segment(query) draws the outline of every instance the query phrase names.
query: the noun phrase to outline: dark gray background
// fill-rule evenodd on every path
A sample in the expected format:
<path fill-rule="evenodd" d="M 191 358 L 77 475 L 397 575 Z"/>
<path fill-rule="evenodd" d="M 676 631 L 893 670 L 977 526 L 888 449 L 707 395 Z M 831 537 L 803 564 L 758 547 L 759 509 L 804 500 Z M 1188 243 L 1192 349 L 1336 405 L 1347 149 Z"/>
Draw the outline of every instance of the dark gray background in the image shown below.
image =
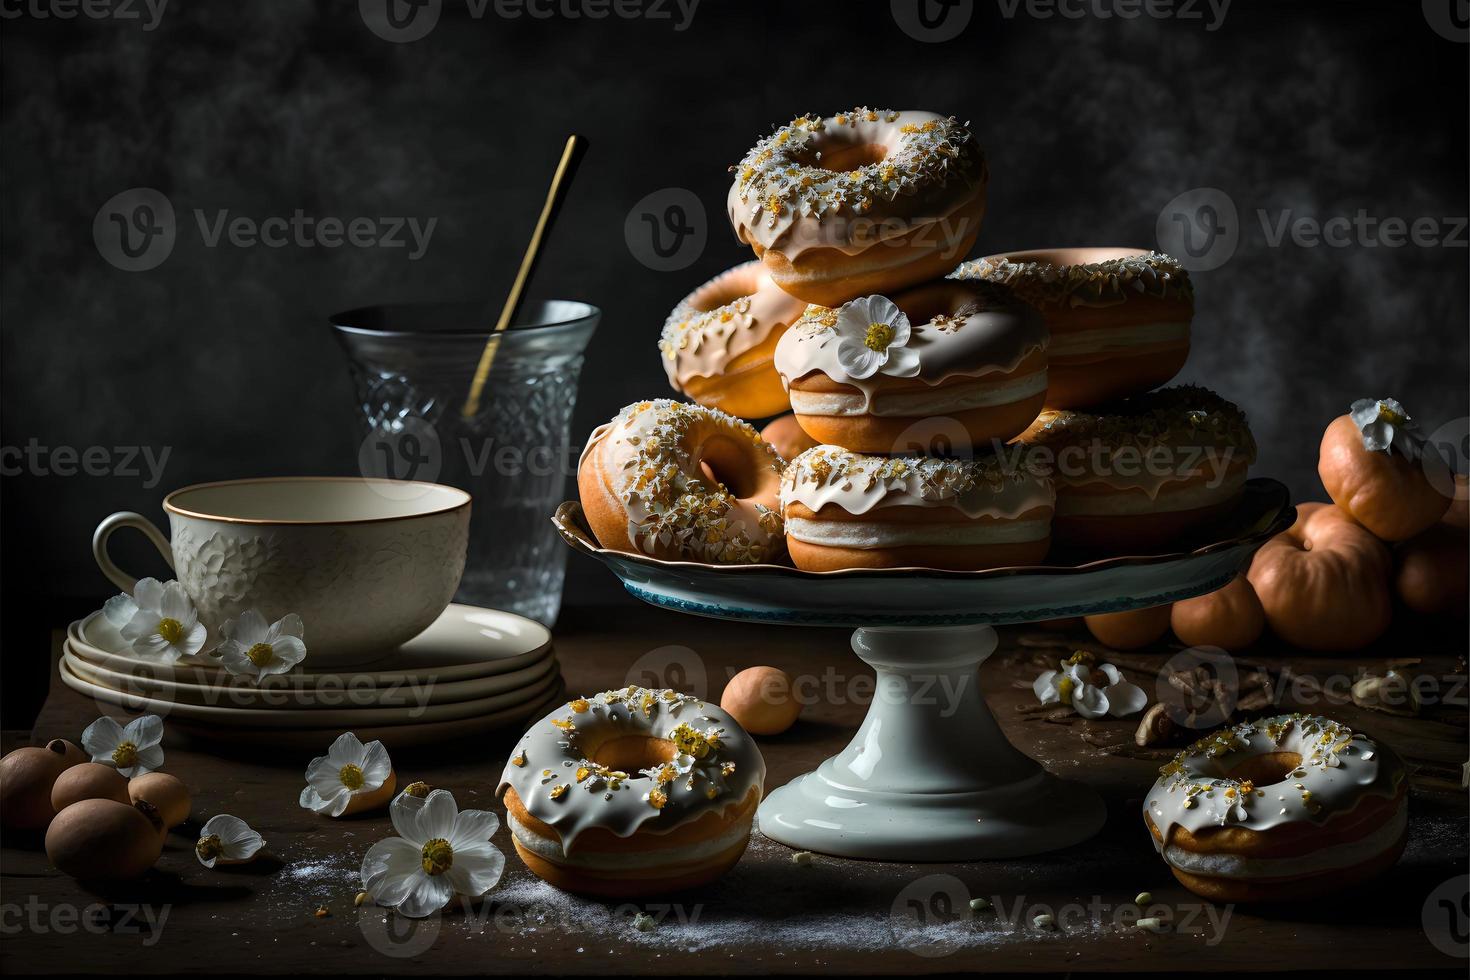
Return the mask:
<path fill-rule="evenodd" d="M 1429 429 L 1466 415 L 1467 249 L 1460 247 L 1271 246 L 1257 216 L 1446 218 L 1466 215 L 1467 46 L 1437 34 L 1416 1 L 1234 2 L 1218 28 L 1193 18 L 1038 17 L 1006 0 L 960 0 L 950 15 L 972 18 L 955 40 L 931 44 L 906 35 L 885 0 L 703 1 L 685 30 L 674 20 L 470 17 L 465 0 L 445 0 L 437 27 L 417 43 L 389 43 L 368 30 L 355 2 L 172 2 L 154 31 L 120 20 L 9 18 L 0 30 L 0 123 L 3 382 L 0 445 L 170 448 L 159 487 L 138 475 L 58 476 L 27 467 L 3 480 L 4 705 L 14 726 L 42 695 L 46 632 L 111 592 L 88 553 L 94 523 L 116 508 L 155 514 L 164 491 L 196 481 L 264 474 L 357 472 L 352 387 L 324 317 L 374 301 L 498 297 L 504 292 L 565 133 L 584 132 L 593 145 L 541 267 L 534 295 L 586 299 L 606 311 L 583 380 L 575 427 L 578 438 L 626 402 L 666 391 L 654 344 L 666 310 L 700 280 L 744 258 L 722 216 L 729 166 L 769 127 L 802 112 L 828 113 L 860 104 L 938 109 L 971 121 L 991 159 L 990 207 L 976 253 L 1044 245 L 1155 244 L 1160 209 L 1191 188 L 1220 188 L 1238 209 L 1238 249 L 1222 267 L 1199 275 L 1193 352 L 1183 378 L 1209 384 L 1248 409 L 1262 449 L 1257 472 L 1285 479 L 1299 498 L 1320 497 L 1314 451 L 1322 426 L 1357 396 L 1397 394 Z M 426 256 L 410 262 L 404 249 L 205 246 L 191 212 L 438 219 Z M 135 186 L 160 190 L 178 212 L 178 241 L 153 271 L 125 272 L 104 261 L 93 241 L 93 217 L 110 197 Z M 640 263 L 623 236 L 628 211 L 651 191 L 689 189 L 708 209 L 708 244 L 687 269 L 659 273 Z M 569 601 L 621 601 L 604 569 L 573 561 Z M 145 548 L 133 541 L 123 551 L 144 568 Z"/>

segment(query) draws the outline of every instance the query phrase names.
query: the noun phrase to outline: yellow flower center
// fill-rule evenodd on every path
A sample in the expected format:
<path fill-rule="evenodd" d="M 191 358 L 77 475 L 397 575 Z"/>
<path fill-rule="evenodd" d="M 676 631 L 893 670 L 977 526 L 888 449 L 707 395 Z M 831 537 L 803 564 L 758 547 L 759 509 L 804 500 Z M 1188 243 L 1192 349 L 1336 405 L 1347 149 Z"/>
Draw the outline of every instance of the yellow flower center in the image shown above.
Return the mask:
<path fill-rule="evenodd" d="M 417 781 L 406 787 L 404 791 L 407 795 L 418 798 L 426 798 L 433 789 L 428 783 L 421 781 Z"/>
<path fill-rule="evenodd" d="M 1072 698 L 1074 686 L 1074 682 L 1072 678 L 1068 676 L 1063 676 L 1058 682 L 1058 692 L 1061 703 L 1066 704 L 1070 704 Z"/>
<path fill-rule="evenodd" d="M 339 778 L 342 784 L 354 792 L 362 788 L 365 781 L 361 768 L 353 764 L 348 764 L 341 767 L 339 771 Z"/>
<path fill-rule="evenodd" d="M 263 667 L 270 663 L 273 657 L 273 647 L 268 643 L 263 642 L 252 645 L 246 652 L 247 657 L 256 667 Z"/>
<path fill-rule="evenodd" d="M 879 322 L 871 322 L 867 330 L 864 342 L 865 346 L 876 352 L 886 351 L 893 341 L 895 334 L 894 328 L 887 324 Z"/>
<path fill-rule="evenodd" d="M 137 761 L 137 746 L 130 741 L 121 743 L 113 752 L 112 758 L 116 766 L 120 768 L 128 768 L 134 766 Z"/>
<path fill-rule="evenodd" d="M 217 858 L 223 854 L 222 843 L 218 835 L 211 834 L 200 838 L 196 845 L 196 852 L 201 859 L 207 860 Z"/>
<path fill-rule="evenodd" d="M 425 843 L 421 852 L 423 869 L 427 874 L 434 876 L 444 873 L 452 867 L 453 861 L 453 849 L 447 840 L 440 838 L 434 838 Z"/>
<path fill-rule="evenodd" d="M 1407 420 L 1405 416 L 1389 407 L 1385 402 L 1379 402 L 1377 407 L 1379 416 L 1381 420 L 1394 425 L 1403 425 Z"/>
<path fill-rule="evenodd" d="M 171 645 L 179 643 L 184 637 L 184 629 L 181 623 L 175 619 L 166 617 L 159 620 L 157 627 L 157 632 L 165 641 Z"/>

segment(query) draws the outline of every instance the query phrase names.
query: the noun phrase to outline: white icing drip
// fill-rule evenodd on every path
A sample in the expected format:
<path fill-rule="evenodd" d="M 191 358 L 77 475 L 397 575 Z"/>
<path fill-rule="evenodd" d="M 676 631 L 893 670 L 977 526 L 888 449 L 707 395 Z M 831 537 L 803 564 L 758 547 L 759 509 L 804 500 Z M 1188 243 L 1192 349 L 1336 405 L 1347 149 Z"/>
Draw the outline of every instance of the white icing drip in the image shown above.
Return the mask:
<path fill-rule="evenodd" d="M 565 703 L 537 723 L 522 737 L 504 769 L 497 791 L 501 795 L 512 786 L 529 814 L 557 831 L 565 854 L 575 851 L 577 837 L 590 827 L 602 827 L 623 838 L 643 830 L 664 833 L 711 812 L 742 804 L 752 787 L 763 787 L 766 767 L 757 746 L 732 717 L 718 707 L 672 691 L 631 687 Z M 661 766 L 639 773 L 613 774 L 586 758 L 579 745 L 622 736 L 647 736 L 676 742 L 684 724 L 700 736 L 717 740 L 703 756 L 678 752 L 672 761 L 673 779 L 663 780 L 657 774 Z M 649 800 L 652 792 L 662 793 L 666 799 L 661 808 Z M 591 771 L 579 781 L 578 770 L 584 766 Z"/>
<path fill-rule="evenodd" d="M 1086 494 L 1070 492 L 1071 484 L 1060 483 L 1057 496 L 1056 512 L 1058 516 L 1099 516 L 1167 513 L 1207 507 L 1229 499 L 1241 491 L 1246 479 L 1245 468 L 1226 474 L 1223 480 L 1172 490 L 1169 485 L 1187 481 L 1145 477 L 1131 482 L 1095 481 L 1124 492 L 1101 494 Z"/>
<path fill-rule="evenodd" d="M 959 524 L 921 522 L 907 523 L 876 521 L 834 521 L 791 517 L 785 522 L 788 536 L 801 542 L 821 546 L 866 549 L 906 546 L 958 546 L 1020 543 L 1041 540 L 1050 534 L 1050 520 L 1005 520 L 997 522 L 971 522 Z"/>
<path fill-rule="evenodd" d="M 1162 854 L 1166 863 L 1185 872 L 1234 879 L 1279 878 L 1317 874 L 1349 868 L 1362 864 L 1392 849 L 1403 835 L 1407 826 L 1407 802 L 1402 800 L 1390 820 L 1359 839 L 1284 858 L 1258 858 L 1223 852 L 1207 853 L 1190 852 L 1172 844 L 1164 848 Z"/>
<path fill-rule="evenodd" d="M 1054 363 L 1065 358 L 1117 351 L 1122 352 L 1132 348 L 1176 343 L 1188 340 L 1190 327 L 1188 322 L 1154 323 L 1066 331 L 1053 329 L 1048 355 Z"/>
<path fill-rule="evenodd" d="M 985 516 L 1014 518 L 1038 508 L 1053 509 L 1055 498 L 1050 480 L 1024 470 L 1012 472 L 995 456 L 977 460 L 949 460 L 930 457 L 892 458 L 855 454 L 834 446 L 818 446 L 803 453 L 789 464 L 783 476 L 781 495 L 783 514 L 792 503 L 800 503 L 815 513 L 830 504 L 859 517 L 880 508 L 900 506 L 955 509 L 971 518 Z"/>
<path fill-rule="evenodd" d="M 870 401 L 865 395 L 857 393 L 790 390 L 792 410 L 801 415 L 847 417 L 869 414 L 880 417 L 923 417 L 999 405 L 1008 405 L 1047 390 L 1047 372 L 1043 370 L 1000 381 L 962 381 L 943 384 L 929 391 L 878 392 Z"/>
<path fill-rule="evenodd" d="M 1167 847 L 1174 827 L 1182 827 L 1194 834 L 1209 827 L 1236 826 L 1260 832 L 1292 823 L 1308 822 L 1320 825 L 1352 809 L 1365 796 L 1394 797 L 1404 776 L 1403 764 L 1390 749 L 1323 717 L 1284 715 L 1236 725 L 1189 747 L 1161 770 L 1161 776 L 1145 798 L 1145 808 Z M 1247 798 L 1240 781 L 1227 775 L 1251 758 L 1277 752 L 1301 755 L 1301 765 L 1275 784 L 1252 786 Z"/>
<path fill-rule="evenodd" d="M 992 374 L 995 382 L 1006 381 L 1026 358 L 1047 348 L 1048 330 L 1034 309 L 1018 301 L 1007 291 L 977 283 L 962 283 L 950 280 L 918 287 L 888 297 L 911 321 L 911 335 L 906 347 L 918 356 L 917 379 L 934 386 L 953 378 L 981 378 Z M 788 392 L 810 374 L 816 373 L 858 390 L 866 411 L 879 390 L 893 384 L 893 379 L 880 373 L 864 378 L 851 377 L 839 361 L 839 340 L 834 324 L 840 311 L 811 306 L 804 317 L 784 333 L 776 348 L 775 366 Z"/>
<path fill-rule="evenodd" d="M 529 830 L 510 813 L 507 821 L 516 843 L 545 859 L 562 866 L 608 871 L 633 871 L 676 864 L 695 863 L 717 857 L 734 847 L 750 834 L 752 819 L 742 820 L 718 837 L 697 841 L 683 847 L 630 851 L 626 853 L 591 852 L 566 855 L 558 841 L 542 837 Z M 754 817 L 753 807 L 749 818 Z"/>

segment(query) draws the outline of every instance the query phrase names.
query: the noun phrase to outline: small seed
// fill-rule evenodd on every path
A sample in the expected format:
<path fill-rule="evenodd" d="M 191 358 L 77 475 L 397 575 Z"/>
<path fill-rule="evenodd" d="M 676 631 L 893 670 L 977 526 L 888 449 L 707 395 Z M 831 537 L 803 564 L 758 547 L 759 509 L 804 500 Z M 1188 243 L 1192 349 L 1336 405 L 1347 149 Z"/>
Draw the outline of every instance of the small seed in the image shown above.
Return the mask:
<path fill-rule="evenodd" d="M 643 932 L 651 931 L 655 927 L 656 922 L 653 916 L 646 913 L 636 913 L 633 923 L 634 928 L 638 931 Z"/>
<path fill-rule="evenodd" d="M 327 906 L 323 905 L 317 908 L 314 913 L 315 917 L 320 918 L 327 917 L 330 915 L 330 911 Z"/>
<path fill-rule="evenodd" d="M 990 907 L 990 902 L 986 899 L 982 897 L 978 897 L 971 900 L 969 903 L 970 908 L 975 911 L 987 909 Z"/>
<path fill-rule="evenodd" d="M 354 900 L 354 907 L 360 907 L 371 898 L 369 893 L 365 891 L 357 893 Z"/>
<path fill-rule="evenodd" d="M 1054 928 L 1055 924 L 1055 917 L 1051 914 L 1042 913 L 1035 916 L 1032 921 L 1034 929 L 1043 930 Z"/>
<path fill-rule="evenodd" d="M 1150 904 L 1153 900 L 1153 897 L 1149 891 L 1142 891 L 1136 896 L 1134 901 L 1136 905 L 1143 906 Z"/>
<path fill-rule="evenodd" d="M 1137 922 L 1137 927 L 1142 930 L 1148 931 L 1156 934 L 1163 933 L 1165 929 L 1159 917 L 1146 917 L 1140 918 Z"/>
<path fill-rule="evenodd" d="M 797 851 L 791 857 L 792 863 L 802 866 L 806 866 L 812 864 L 813 852 L 809 851 Z"/>

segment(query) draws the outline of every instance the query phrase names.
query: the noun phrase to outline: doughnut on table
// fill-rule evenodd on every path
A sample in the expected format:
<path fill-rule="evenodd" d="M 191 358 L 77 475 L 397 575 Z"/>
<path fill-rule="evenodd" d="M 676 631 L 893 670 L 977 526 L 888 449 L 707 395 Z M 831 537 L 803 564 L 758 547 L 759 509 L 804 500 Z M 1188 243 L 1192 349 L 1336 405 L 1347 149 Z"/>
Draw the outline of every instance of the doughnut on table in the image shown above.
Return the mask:
<path fill-rule="evenodd" d="M 1064 848 L 1093 836 L 1104 824 L 1105 807 L 1092 789 L 1056 777 L 1013 747 L 996 724 L 980 688 L 978 667 L 996 650 L 995 625 L 1035 622 L 1154 606 L 1218 590 L 1246 567 L 1259 545 L 1295 521 L 1286 488 L 1274 480 L 1252 479 L 1236 509 L 1212 528 L 1212 540 L 1178 553 L 971 572 L 944 572 L 920 569 L 860 569 L 818 573 L 771 565 L 720 566 L 664 561 L 600 548 L 582 522 L 578 503 L 562 504 L 553 519 L 567 544 L 608 564 L 630 594 L 658 607 L 705 617 L 773 624 L 853 628 L 852 648 L 877 674 L 877 686 L 866 717 L 848 746 L 812 771 L 771 792 L 759 809 L 758 826 L 764 835 L 794 848 L 844 857 L 897 861 L 973 860 L 1016 857 Z"/>

